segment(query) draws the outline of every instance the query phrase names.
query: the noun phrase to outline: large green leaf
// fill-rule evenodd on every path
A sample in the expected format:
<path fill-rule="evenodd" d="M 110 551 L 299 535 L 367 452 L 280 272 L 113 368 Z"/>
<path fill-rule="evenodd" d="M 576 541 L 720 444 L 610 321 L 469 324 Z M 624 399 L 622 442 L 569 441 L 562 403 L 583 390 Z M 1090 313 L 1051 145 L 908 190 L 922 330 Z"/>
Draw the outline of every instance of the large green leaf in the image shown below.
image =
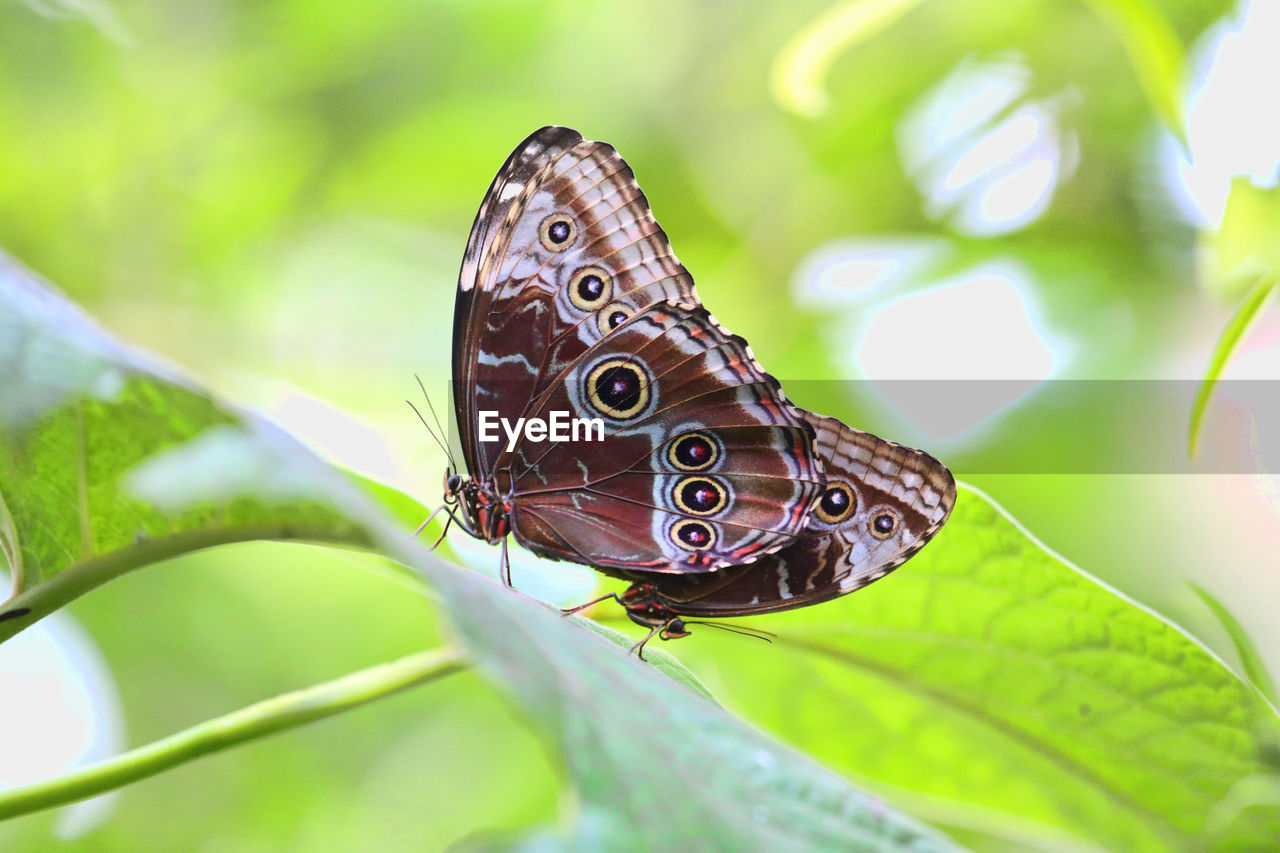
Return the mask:
<path fill-rule="evenodd" d="M 5 453 L 0 484 L 24 566 L 23 591 L 0 607 L 0 640 L 74 596 L 129 568 L 187 549 L 253 535 L 368 543 L 427 577 L 477 663 L 512 694 L 553 737 L 592 819 L 584 824 L 576 845 L 588 849 L 652 849 L 694 843 L 701 849 L 926 850 L 957 849 L 946 839 L 751 728 L 600 635 L 533 599 L 443 561 L 426 550 L 356 482 L 265 421 L 229 410 L 116 345 L 52 292 L 10 262 L 0 280 L 3 399 L 16 402 L 3 419 Z M 72 459 L 62 460 L 45 445 L 60 447 Z"/>
<path fill-rule="evenodd" d="M 614 831 L 626 831 L 625 846 L 664 847 L 697 838 L 709 849 L 738 850 L 757 843 L 772 849 L 935 849 L 949 846 L 794 753 L 779 749 L 766 738 L 723 713 L 717 706 L 681 689 L 612 642 L 561 617 L 556 610 L 433 557 L 388 521 L 366 497 L 282 434 L 259 425 L 252 429 L 220 428 L 151 461 L 133 479 L 136 489 L 161 506 L 232 499 L 253 488 L 266 465 L 287 483 L 325 496 L 348 517 L 358 519 L 382 550 L 428 575 L 474 657 L 520 698 L 532 716 L 553 731 L 588 805 L 612 817 Z"/>
<path fill-rule="evenodd" d="M 95 586 L 125 571 L 181 553 L 226 542 L 266 538 L 365 543 L 364 533 L 328 508 L 307 500 L 274 505 L 269 513 L 253 498 L 166 516 L 123 491 L 121 476 L 156 451 L 188 440 L 213 425 L 236 423 L 240 415 L 196 388 L 176 373 L 125 348 L 0 252 L 0 551 L 11 565 L 14 582 L 13 598 L 0 608 L 0 641 Z"/>
<path fill-rule="evenodd" d="M 1113 849 L 1260 848 L 1280 837 L 1280 807 L 1252 808 L 1225 825 L 1213 818 L 1238 787 L 1276 772 L 1271 744 L 1280 739 L 1280 723 L 1261 695 L 1184 632 L 1091 578 L 1045 548 L 980 492 L 964 487 L 949 525 L 920 556 L 885 581 L 836 603 L 780 615 L 767 624 L 779 635 L 774 647 L 716 655 L 721 698 L 771 730 L 883 792 L 910 790 L 921 799 L 894 798 L 937 823 L 1026 839 L 1067 834 Z M 698 658 L 727 641 L 699 634 Z M 1017 824 L 1002 822 L 992 809 L 1017 817 Z"/>

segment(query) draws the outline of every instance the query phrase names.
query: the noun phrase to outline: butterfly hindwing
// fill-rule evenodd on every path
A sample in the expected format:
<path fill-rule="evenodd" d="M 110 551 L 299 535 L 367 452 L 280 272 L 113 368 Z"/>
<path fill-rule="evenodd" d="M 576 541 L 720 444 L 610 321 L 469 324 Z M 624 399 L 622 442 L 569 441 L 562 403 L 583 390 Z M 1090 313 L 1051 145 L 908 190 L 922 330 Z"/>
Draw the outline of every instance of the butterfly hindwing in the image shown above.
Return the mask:
<path fill-rule="evenodd" d="M 749 562 L 786 545 L 801 531 L 821 489 L 822 475 L 813 450 L 813 429 L 786 401 L 776 381 L 762 371 L 743 340 L 723 330 L 702 307 L 665 301 L 641 311 L 588 349 L 528 408 L 529 416 L 546 418 L 553 411 L 569 411 L 574 417 L 602 421 L 604 441 L 524 442 L 497 457 L 497 469 L 509 473 L 512 530 L 523 545 L 544 555 L 583 562 L 605 569 L 700 573 Z"/>
<path fill-rule="evenodd" d="M 707 617 L 742 615 L 791 609 L 843 596 L 883 577 L 919 551 L 945 523 L 956 500 L 956 484 L 949 470 L 931 456 L 849 427 L 835 419 L 801 411 L 816 430 L 816 451 L 826 471 L 826 484 L 805 528 L 792 543 L 748 566 L 735 567 L 711 576 L 656 577 L 637 574 L 631 577 L 646 586 L 669 613 L 682 616 Z"/>

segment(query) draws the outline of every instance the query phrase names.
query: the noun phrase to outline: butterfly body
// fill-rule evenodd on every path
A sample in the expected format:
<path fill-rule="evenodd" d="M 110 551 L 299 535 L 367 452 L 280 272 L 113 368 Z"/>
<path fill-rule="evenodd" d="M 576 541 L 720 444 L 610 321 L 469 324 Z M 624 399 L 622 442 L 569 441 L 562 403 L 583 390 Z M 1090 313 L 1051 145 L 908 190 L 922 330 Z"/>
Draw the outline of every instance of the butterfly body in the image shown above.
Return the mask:
<path fill-rule="evenodd" d="M 457 507 L 461 517 L 461 525 L 469 534 L 490 544 L 499 544 L 510 532 L 509 503 L 503 500 L 492 484 L 483 482 L 473 477 L 464 478 L 449 471 L 445 479 L 444 501 L 447 507 Z"/>

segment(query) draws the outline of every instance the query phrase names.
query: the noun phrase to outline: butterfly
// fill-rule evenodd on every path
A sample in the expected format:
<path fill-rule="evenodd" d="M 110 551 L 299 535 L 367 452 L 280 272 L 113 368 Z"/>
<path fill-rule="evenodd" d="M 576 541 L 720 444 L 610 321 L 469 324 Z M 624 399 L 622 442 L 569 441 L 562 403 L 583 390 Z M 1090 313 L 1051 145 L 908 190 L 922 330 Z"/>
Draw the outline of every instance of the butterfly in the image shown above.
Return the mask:
<path fill-rule="evenodd" d="M 510 156 L 490 186 L 473 226 L 460 272 L 453 340 L 453 399 L 466 476 L 450 467 L 445 480 L 445 510 L 472 536 L 504 546 L 501 575 L 510 584 L 507 535 L 540 556 L 584 563 L 606 572 L 703 573 L 743 565 L 788 545 L 803 528 L 823 489 L 822 471 L 813 450 L 815 430 L 787 401 L 777 381 L 762 370 L 744 339 L 728 333 L 698 301 L 692 279 L 676 257 L 625 161 L 608 144 L 589 142 L 568 128 L 546 127 L 532 134 Z M 603 441 L 538 441 L 528 430 L 509 441 L 486 439 L 483 423 L 553 422 L 557 414 L 598 425 Z"/>
<path fill-rule="evenodd" d="M 450 462 L 442 509 L 470 535 L 502 547 L 501 576 L 509 584 L 508 536 L 543 557 L 579 562 L 633 583 L 619 598 L 631 618 L 666 639 L 687 635 L 684 618 L 737 615 L 798 607 L 842 595 L 885 574 L 924 545 L 946 519 L 956 495 L 948 469 L 926 454 L 888 442 L 792 405 L 743 339 L 726 331 L 700 303 L 691 277 L 676 257 L 628 166 L 612 147 L 562 127 L 543 127 L 516 148 L 493 180 L 474 222 L 462 263 L 454 312 L 453 398 L 465 473 Z M 544 432 L 558 415 L 600 425 L 600 440 L 547 441 Z M 506 435 L 485 431 L 499 421 Z M 540 432 L 518 425 L 542 423 Z"/>

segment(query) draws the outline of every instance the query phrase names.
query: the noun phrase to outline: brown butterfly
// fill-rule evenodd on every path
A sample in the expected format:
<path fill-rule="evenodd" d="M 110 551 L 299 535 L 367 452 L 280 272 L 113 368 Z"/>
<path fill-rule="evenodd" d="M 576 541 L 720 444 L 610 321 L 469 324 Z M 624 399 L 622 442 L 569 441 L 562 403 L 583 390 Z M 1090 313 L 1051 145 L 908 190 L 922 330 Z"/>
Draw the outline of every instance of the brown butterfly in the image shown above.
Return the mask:
<path fill-rule="evenodd" d="M 467 476 L 449 469 L 444 508 L 472 536 L 504 545 L 503 580 L 510 583 L 505 547 L 508 534 L 537 555 L 580 562 L 608 572 L 703 573 L 747 563 L 790 544 L 803 527 L 823 488 L 822 470 L 813 451 L 814 429 L 785 399 L 777 382 L 760 368 L 744 340 L 726 332 L 698 302 L 691 277 L 676 258 L 628 167 L 610 145 L 586 141 L 567 128 L 546 127 L 518 146 L 497 175 L 477 215 L 463 261 L 455 310 L 453 357 L 454 406 Z M 557 414 L 599 424 L 602 441 L 536 441 L 527 431 L 506 442 L 486 440 L 485 423 L 551 422 Z"/>
<path fill-rule="evenodd" d="M 886 574 L 922 547 L 947 518 L 956 494 L 950 472 L 933 458 L 793 407 L 741 338 L 727 333 L 699 303 L 692 279 L 676 258 L 628 167 L 612 147 L 558 126 L 536 131 L 512 153 L 492 183 L 474 223 L 460 273 L 453 342 L 453 396 L 466 475 L 449 466 L 443 509 L 472 536 L 503 545 L 502 577 L 509 584 L 507 534 L 540 556 L 581 562 L 634 583 L 620 598 L 631 618 L 666 639 L 686 635 L 684 618 L 740 615 L 798 607 L 842 595 Z M 549 422 L 558 412 L 601 424 L 602 441 L 540 441 L 527 431 L 493 442 L 485 423 Z"/>

